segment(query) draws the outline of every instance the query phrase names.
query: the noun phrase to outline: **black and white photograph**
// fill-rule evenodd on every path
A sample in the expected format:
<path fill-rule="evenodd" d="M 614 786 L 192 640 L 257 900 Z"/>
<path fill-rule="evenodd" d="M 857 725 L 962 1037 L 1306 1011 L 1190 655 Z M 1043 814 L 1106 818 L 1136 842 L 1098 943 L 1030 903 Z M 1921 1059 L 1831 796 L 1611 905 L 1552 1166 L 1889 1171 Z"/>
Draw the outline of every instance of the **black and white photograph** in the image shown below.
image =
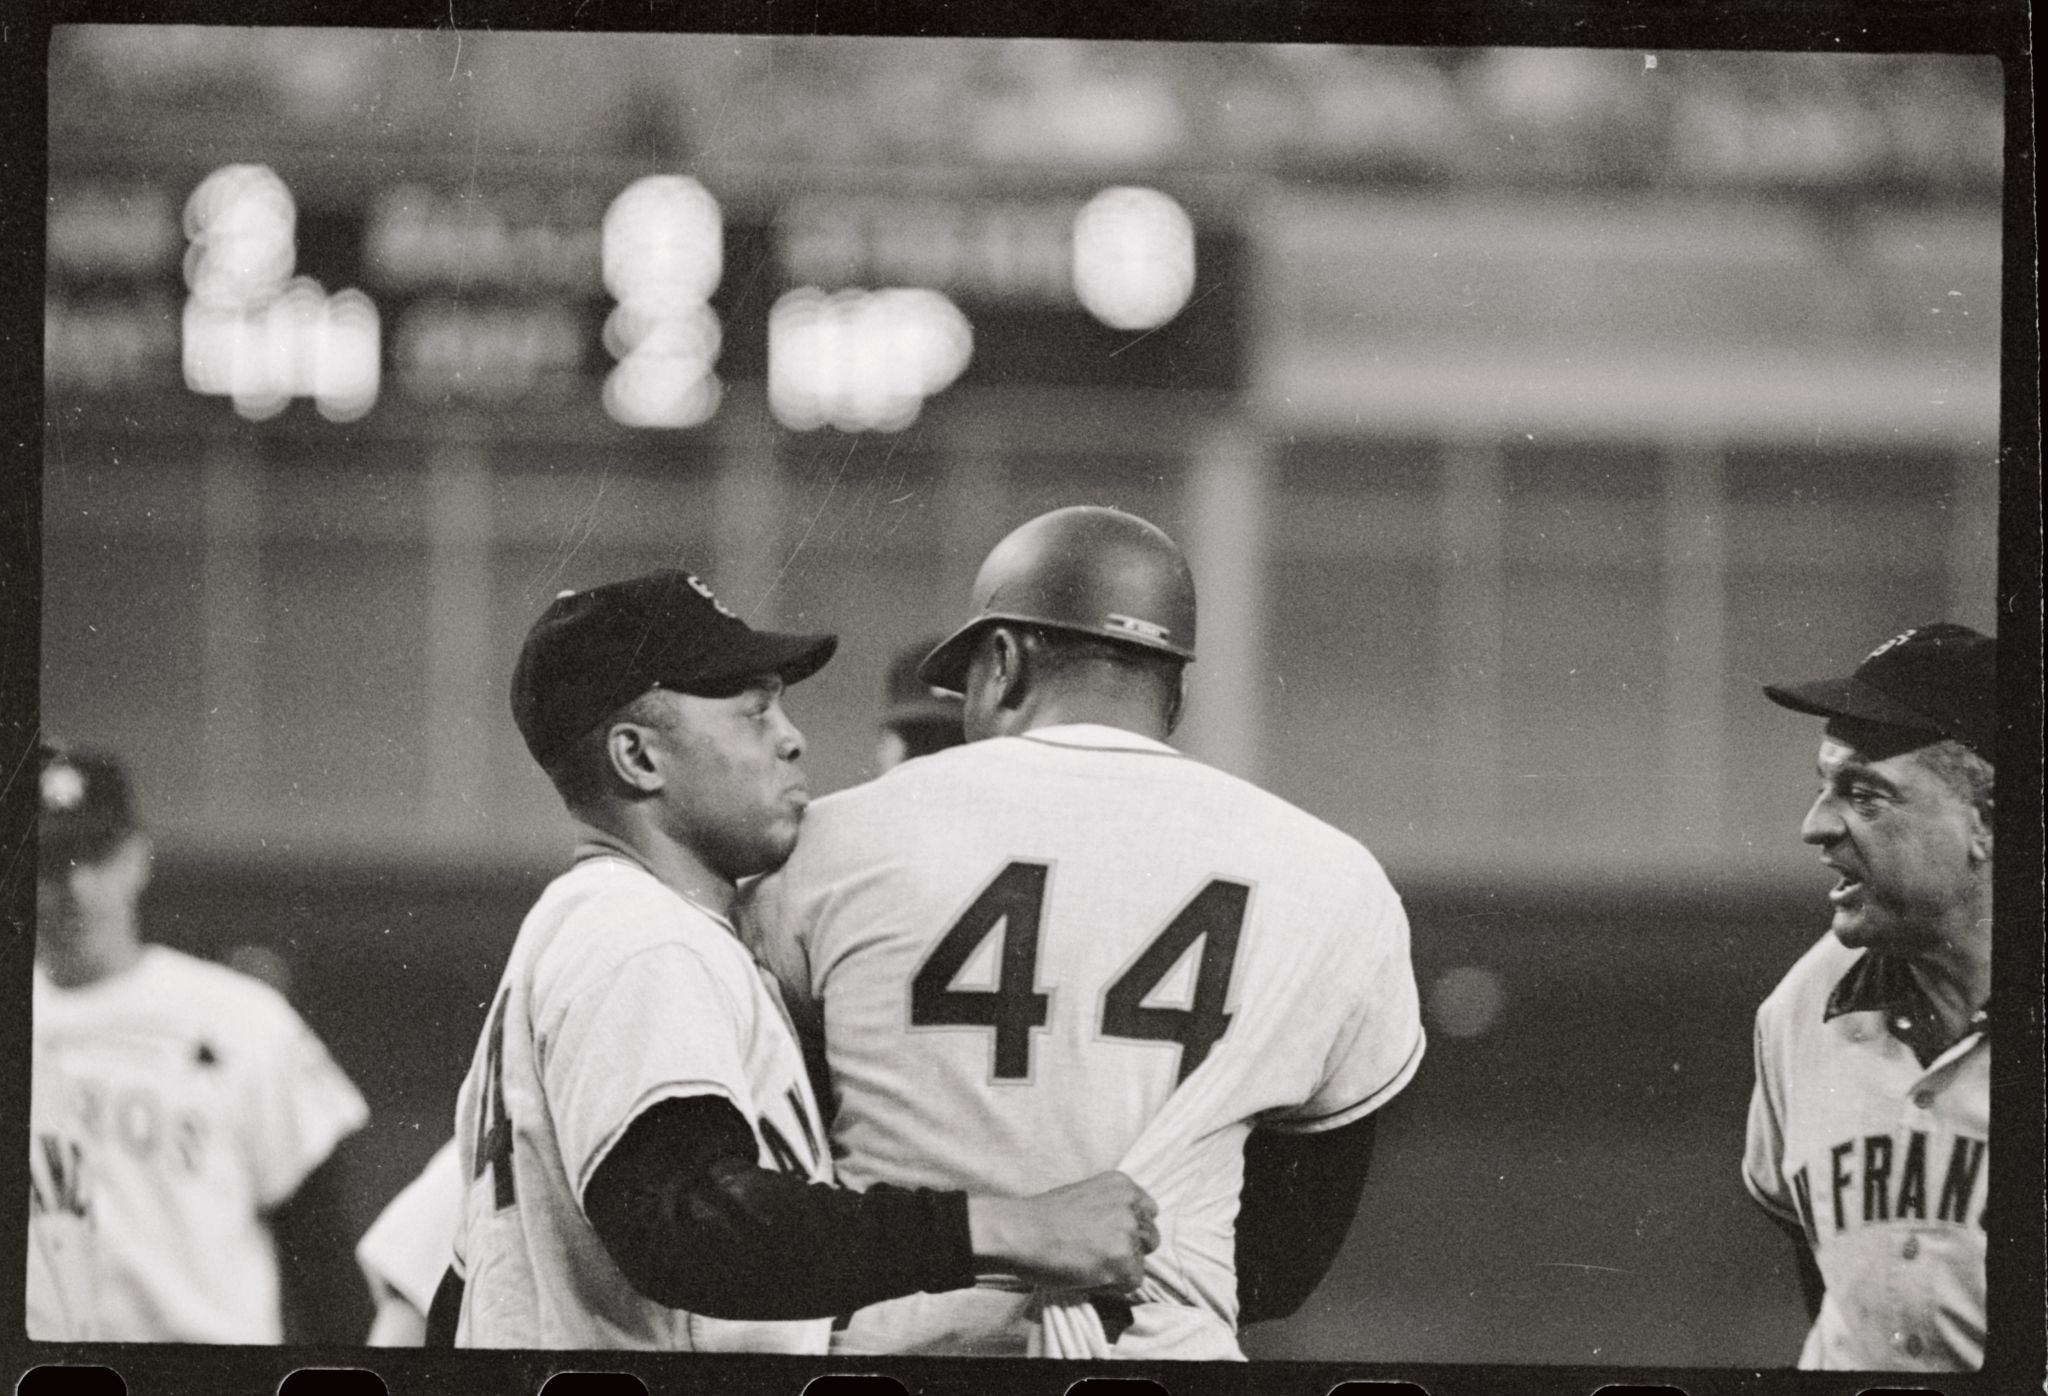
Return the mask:
<path fill-rule="evenodd" d="M 885 1375 L 912 1391 L 1064 1391 L 1079 1377 L 1146 1376 L 1177 1396 L 1258 1383 L 1319 1396 L 1347 1377 L 1449 1392 L 1667 1382 L 1685 1391 L 2025 1391 L 2041 1381 L 2039 408 L 2032 242 L 2016 257 L 2014 70 L 1982 41 L 1930 45 L 1294 38 L 794 32 L 663 12 L 642 31 L 68 22 L 46 28 L 39 223 L 40 401 L 19 410 L 23 486 L 7 559 L 8 1146 L 29 1152 L 29 1205 L 0 1237 L 27 1261 L 1 1381 L 72 1364 L 277 1383 L 299 1366 L 377 1371 L 387 1391 L 533 1390 L 555 1370 L 632 1372 L 647 1391 L 800 1390 L 809 1373 Z"/>

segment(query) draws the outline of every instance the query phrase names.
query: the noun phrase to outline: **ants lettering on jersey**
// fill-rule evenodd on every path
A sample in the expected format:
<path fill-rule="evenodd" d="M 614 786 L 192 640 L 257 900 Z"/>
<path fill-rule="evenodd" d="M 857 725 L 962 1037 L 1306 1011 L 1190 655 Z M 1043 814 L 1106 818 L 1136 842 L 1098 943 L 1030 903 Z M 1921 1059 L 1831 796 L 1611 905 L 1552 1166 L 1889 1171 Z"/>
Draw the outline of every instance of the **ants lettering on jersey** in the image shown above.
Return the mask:
<path fill-rule="evenodd" d="M 1818 1166 L 1819 1198 L 1816 1206 L 1815 1179 L 1804 1164 L 1791 1177 L 1794 1198 L 1809 1244 L 1818 1248 L 1824 1228 L 1832 1235 L 1855 1225 L 1901 1221 L 1931 1221 L 1966 1225 L 1974 1207 L 1977 1227 L 1984 1227 L 1982 1195 L 1987 1185 L 1987 1140 L 1960 1134 L 1951 1141 L 1945 1160 L 1925 1130 L 1897 1134 L 1875 1134 L 1842 1140 L 1828 1150 L 1824 1170 Z M 1938 1186 L 1931 1170 L 1941 1169 Z"/>
<path fill-rule="evenodd" d="M 49 1133 L 39 1133 L 31 1153 L 31 1205 L 37 1214 L 65 1213 L 82 1218 L 90 1214 L 83 1188 L 82 1150 L 77 1141 Z"/>

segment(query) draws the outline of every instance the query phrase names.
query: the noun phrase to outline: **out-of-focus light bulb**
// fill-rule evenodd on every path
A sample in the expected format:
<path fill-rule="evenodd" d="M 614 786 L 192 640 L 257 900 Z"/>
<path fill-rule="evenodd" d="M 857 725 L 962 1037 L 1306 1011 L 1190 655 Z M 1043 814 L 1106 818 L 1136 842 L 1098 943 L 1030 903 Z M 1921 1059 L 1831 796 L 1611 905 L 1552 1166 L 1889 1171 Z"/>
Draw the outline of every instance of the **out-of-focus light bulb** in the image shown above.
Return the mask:
<path fill-rule="evenodd" d="M 614 298 L 623 302 L 642 296 L 678 296 L 695 301 L 708 300 L 722 276 L 722 216 L 715 198 L 696 180 L 677 175 L 655 175 L 636 180 L 614 199 L 603 219 L 601 248 L 604 285 Z"/>
<path fill-rule="evenodd" d="M 924 401 L 955 381 L 972 357 L 972 329 L 964 314 L 943 294 L 926 288 L 894 288 L 875 291 L 847 290 L 829 295 L 811 286 L 785 293 L 770 312 L 768 391 L 771 412 L 782 425 L 801 432 L 828 425 L 844 431 L 900 431 L 914 422 Z"/>
<path fill-rule="evenodd" d="M 214 302 L 245 303 L 277 293 L 291 274 L 295 261 L 296 208 L 287 187 L 266 165 L 235 164 L 216 169 L 203 180 L 188 199 L 183 214 L 184 233 L 190 242 L 183 265 L 186 283 L 195 296 Z"/>
<path fill-rule="evenodd" d="M 685 429 L 707 422 L 719 404 L 723 389 L 713 370 L 721 343 L 721 326 L 707 301 L 722 277 L 722 216 L 715 198 L 697 181 L 680 175 L 657 175 L 635 180 L 612 202 L 602 223 L 601 252 L 604 285 L 618 303 L 602 329 L 605 348 L 618 362 L 607 377 L 603 398 L 608 413 L 623 425 Z"/>
<path fill-rule="evenodd" d="M 1101 191 L 1076 215 L 1073 240 L 1073 288 L 1084 307 L 1104 323 L 1118 330 L 1143 331 L 1166 324 L 1188 303 L 1195 279 L 1195 235 L 1192 221 L 1176 201 L 1155 189 L 1121 185 Z"/>

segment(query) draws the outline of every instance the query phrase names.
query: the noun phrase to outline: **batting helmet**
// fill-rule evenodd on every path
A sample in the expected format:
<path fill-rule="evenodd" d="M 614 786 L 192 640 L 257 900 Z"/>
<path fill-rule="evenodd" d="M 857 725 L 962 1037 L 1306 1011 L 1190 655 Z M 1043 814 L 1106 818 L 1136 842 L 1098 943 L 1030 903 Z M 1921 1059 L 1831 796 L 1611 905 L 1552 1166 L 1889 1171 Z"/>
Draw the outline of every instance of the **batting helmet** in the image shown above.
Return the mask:
<path fill-rule="evenodd" d="M 1195 658 L 1196 604 L 1192 574 L 1178 546 L 1161 529 L 1137 517 L 1106 507 L 1080 506 L 1055 510 L 1025 523 L 1002 540 L 985 559 L 972 589 L 972 617 L 927 655 L 918 673 L 929 685 L 963 692 L 968 661 L 980 633 L 993 623 L 1014 622 L 1091 635 L 1188 660 Z"/>

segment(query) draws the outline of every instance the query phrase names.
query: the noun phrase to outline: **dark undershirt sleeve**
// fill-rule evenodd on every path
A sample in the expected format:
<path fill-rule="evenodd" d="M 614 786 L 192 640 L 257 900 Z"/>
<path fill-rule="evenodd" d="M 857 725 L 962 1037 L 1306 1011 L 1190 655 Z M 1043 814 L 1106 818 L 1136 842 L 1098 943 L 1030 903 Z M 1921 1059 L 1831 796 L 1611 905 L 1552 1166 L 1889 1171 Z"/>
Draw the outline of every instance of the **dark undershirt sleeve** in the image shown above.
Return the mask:
<path fill-rule="evenodd" d="M 1236 1244 L 1241 1325 L 1287 1317 L 1296 1311 L 1324 1278 L 1346 1236 L 1359 1203 L 1372 1152 L 1376 1114 L 1328 1131 L 1303 1133 L 1254 1128 L 1247 1140 Z"/>
<path fill-rule="evenodd" d="M 719 1319 L 786 1320 L 838 1316 L 875 1302 L 914 1293 L 968 1287 L 975 1281 L 965 1193 L 874 1188 L 864 1193 L 818 1184 L 758 1166 L 755 1134 L 734 1104 L 719 1096 L 697 1096 L 660 1101 L 638 1116 L 592 1175 L 583 1197 L 585 1213 L 613 1259 L 638 1291 L 658 1303 Z"/>

